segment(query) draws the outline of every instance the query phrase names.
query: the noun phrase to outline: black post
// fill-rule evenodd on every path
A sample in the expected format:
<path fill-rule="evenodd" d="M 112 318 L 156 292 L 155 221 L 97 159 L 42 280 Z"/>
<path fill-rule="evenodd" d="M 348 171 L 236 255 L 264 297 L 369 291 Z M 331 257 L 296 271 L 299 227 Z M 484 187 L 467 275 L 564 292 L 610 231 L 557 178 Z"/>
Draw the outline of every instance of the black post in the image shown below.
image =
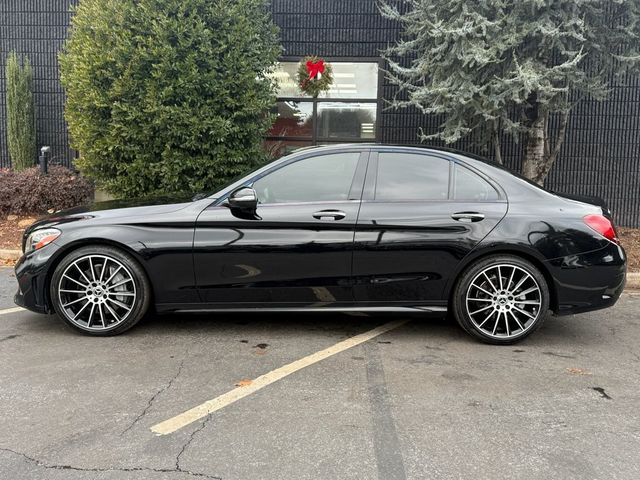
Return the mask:
<path fill-rule="evenodd" d="M 48 172 L 48 158 L 50 150 L 50 146 L 43 146 L 40 151 L 40 155 L 38 161 L 41 173 L 46 175 Z"/>

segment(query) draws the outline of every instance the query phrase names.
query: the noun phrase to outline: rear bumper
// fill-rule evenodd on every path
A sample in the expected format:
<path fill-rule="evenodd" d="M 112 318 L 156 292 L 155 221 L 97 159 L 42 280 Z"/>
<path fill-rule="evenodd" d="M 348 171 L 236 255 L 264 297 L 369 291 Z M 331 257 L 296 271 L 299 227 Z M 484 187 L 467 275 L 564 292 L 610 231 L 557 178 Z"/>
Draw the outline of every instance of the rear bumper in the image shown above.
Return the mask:
<path fill-rule="evenodd" d="M 591 311 L 609 307 L 615 304 L 624 288 L 626 279 L 626 256 L 623 248 L 617 244 L 611 243 L 604 248 L 582 254 L 567 256 L 547 261 L 547 265 L 553 278 L 556 295 L 554 312 L 558 315 L 564 315 Z"/>

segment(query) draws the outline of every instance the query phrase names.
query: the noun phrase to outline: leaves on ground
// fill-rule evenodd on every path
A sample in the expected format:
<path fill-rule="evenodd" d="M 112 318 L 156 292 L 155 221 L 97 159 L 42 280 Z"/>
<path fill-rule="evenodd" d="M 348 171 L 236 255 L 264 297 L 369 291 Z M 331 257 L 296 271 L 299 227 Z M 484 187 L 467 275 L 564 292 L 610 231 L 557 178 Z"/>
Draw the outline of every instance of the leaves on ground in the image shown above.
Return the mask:
<path fill-rule="evenodd" d="M 592 373 L 586 370 L 579 368 L 572 367 L 570 368 L 566 368 L 566 370 L 569 374 L 578 375 L 592 375 Z"/>

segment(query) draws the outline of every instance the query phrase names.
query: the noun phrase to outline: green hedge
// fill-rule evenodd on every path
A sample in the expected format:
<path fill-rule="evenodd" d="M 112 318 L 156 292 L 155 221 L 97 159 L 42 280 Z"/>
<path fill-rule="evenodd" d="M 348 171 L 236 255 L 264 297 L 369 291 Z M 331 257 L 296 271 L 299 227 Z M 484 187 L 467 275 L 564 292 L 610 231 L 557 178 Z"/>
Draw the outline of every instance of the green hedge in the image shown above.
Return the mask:
<path fill-rule="evenodd" d="M 119 196 L 138 196 L 159 193 L 209 190 L 266 160 L 261 141 L 274 119 L 268 112 L 275 102 L 275 84 L 266 76 L 281 52 L 277 28 L 273 23 L 265 0 L 81 0 L 73 17 L 70 36 L 60 57 L 61 78 L 67 94 L 66 115 L 74 147 L 82 153 L 76 166 L 109 192 Z"/>

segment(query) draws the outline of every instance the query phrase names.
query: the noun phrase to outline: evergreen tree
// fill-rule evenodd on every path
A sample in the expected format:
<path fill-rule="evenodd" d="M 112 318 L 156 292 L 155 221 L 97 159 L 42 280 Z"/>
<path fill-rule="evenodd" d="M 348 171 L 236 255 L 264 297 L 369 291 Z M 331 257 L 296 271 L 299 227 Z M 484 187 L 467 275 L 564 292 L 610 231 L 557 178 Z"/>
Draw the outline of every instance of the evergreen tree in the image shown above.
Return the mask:
<path fill-rule="evenodd" d="M 497 161 L 501 162 L 500 134 L 505 132 L 526 138 L 523 174 L 542 185 L 561 149 L 571 109 L 585 97 L 603 99 L 608 92 L 613 72 L 621 72 L 640 63 L 640 0 L 398 0 L 393 3 L 381 3 L 380 8 L 384 16 L 399 22 L 404 32 L 401 41 L 386 50 L 391 80 L 401 90 L 393 103 L 396 107 L 414 106 L 426 114 L 443 114 L 444 120 L 439 131 L 432 135 L 421 134 L 422 141 L 437 138 L 451 144 L 472 132 L 485 145 L 492 143 Z"/>
<path fill-rule="evenodd" d="M 264 0 L 81 0 L 73 18 L 69 38 L 60 57 L 61 77 L 67 96 L 65 111 L 74 147 L 81 152 L 77 165 L 81 171 L 116 196 L 139 196 L 158 193 L 209 191 L 220 183 L 238 175 L 266 159 L 262 146 L 263 136 L 273 121 L 268 112 L 275 102 L 275 85 L 267 75 L 281 52 L 277 31 Z"/>
<path fill-rule="evenodd" d="M 35 109 L 33 90 L 33 70 L 27 57 L 21 66 L 16 52 L 11 52 L 7 58 L 6 71 L 7 131 L 7 137 L 8 149 L 14 170 L 19 171 L 34 166 L 37 157 L 36 146 Z"/>

